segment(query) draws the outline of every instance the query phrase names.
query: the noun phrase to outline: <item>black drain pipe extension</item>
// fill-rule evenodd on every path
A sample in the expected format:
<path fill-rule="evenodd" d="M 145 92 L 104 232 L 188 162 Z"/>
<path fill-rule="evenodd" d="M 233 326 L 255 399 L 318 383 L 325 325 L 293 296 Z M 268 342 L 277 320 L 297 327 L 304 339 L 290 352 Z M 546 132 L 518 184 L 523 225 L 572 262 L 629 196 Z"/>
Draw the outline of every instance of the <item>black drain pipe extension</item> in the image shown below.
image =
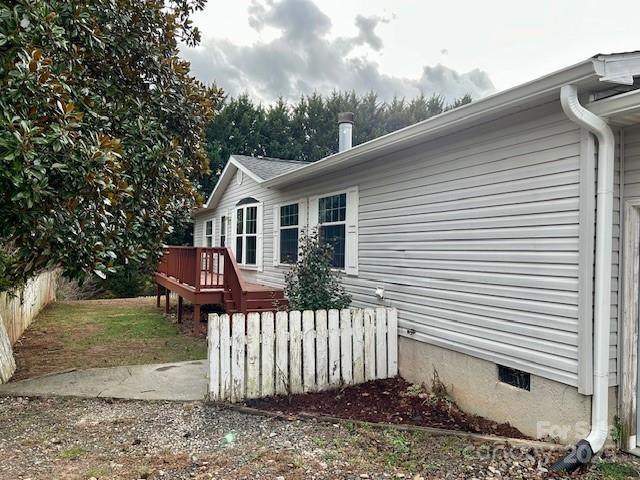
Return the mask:
<path fill-rule="evenodd" d="M 595 135 L 598 140 L 597 201 L 595 264 L 593 348 L 594 347 L 592 411 L 591 431 L 587 438 L 580 441 L 572 452 L 551 467 L 551 471 L 556 472 L 565 471 L 570 472 L 589 462 L 593 456 L 603 448 L 608 434 L 608 375 L 611 293 L 612 235 L 614 164 L 615 138 L 607 122 L 583 107 L 579 102 L 577 87 L 573 85 L 566 85 L 561 88 L 561 103 L 564 112 L 570 120 Z"/>
<path fill-rule="evenodd" d="M 583 439 L 579 441 L 575 448 L 570 453 L 550 467 L 550 472 L 571 472 L 584 465 L 589 463 L 594 454 L 594 453 L 588 441 Z"/>

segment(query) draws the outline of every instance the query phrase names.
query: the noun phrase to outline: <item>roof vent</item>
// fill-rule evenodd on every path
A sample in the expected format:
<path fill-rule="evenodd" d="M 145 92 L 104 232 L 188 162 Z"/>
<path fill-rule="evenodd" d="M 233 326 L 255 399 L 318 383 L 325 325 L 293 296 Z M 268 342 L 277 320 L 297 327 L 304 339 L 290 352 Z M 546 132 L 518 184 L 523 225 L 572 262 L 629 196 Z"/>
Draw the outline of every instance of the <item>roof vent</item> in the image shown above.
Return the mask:
<path fill-rule="evenodd" d="M 354 121 L 354 113 L 350 112 L 342 112 L 338 114 L 339 136 L 339 152 L 342 152 L 351 148 L 352 148 L 352 133 Z"/>

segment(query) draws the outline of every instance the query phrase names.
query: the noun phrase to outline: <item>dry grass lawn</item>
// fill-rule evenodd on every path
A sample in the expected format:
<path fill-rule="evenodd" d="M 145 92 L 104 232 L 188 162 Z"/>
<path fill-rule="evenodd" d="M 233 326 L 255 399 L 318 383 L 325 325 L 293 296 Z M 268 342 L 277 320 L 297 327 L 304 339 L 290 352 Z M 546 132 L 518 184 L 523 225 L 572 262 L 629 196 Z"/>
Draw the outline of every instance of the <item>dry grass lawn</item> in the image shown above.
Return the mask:
<path fill-rule="evenodd" d="M 44 310 L 14 347 L 18 369 L 13 380 L 17 380 L 73 368 L 85 368 L 184 361 L 207 358 L 206 339 L 192 337 L 185 333 L 181 333 L 177 325 L 163 315 L 156 307 L 154 297 L 142 298 L 58 302 L 50 305 Z"/>

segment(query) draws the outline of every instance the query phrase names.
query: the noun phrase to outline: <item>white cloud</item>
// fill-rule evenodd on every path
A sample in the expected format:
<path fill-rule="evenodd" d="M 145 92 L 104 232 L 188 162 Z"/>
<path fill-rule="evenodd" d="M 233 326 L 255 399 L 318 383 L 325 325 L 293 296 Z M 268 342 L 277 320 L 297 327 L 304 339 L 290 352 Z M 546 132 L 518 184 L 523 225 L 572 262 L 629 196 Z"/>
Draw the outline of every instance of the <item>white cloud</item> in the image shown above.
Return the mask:
<path fill-rule="evenodd" d="M 223 87 L 228 94 L 235 95 L 245 92 L 266 102 L 271 102 L 279 96 L 295 100 L 301 95 L 316 92 L 327 93 L 333 90 L 354 90 L 361 94 L 373 90 L 385 101 L 397 96 L 411 98 L 423 93 L 427 95 L 434 93 L 444 95 L 449 102 L 469 92 L 475 99 L 493 92 L 495 88 L 487 73 L 478 69 L 460 73 L 441 64 L 423 67 L 421 75 L 416 78 L 400 77 L 382 73 L 379 64 L 364 54 L 356 55 L 353 50 L 365 48 L 375 54 L 384 50 L 384 41 L 376 32 L 377 25 L 391 21 L 385 17 L 357 15 L 354 20 L 357 31 L 356 36 L 331 38 L 332 20 L 311 0 L 267 0 L 262 2 L 255 0 L 249 6 L 249 25 L 259 33 L 267 27 L 281 32 L 279 36 L 269 41 L 260 41 L 247 45 L 239 45 L 225 39 L 209 38 L 198 48 L 183 48 L 182 55 L 191 62 L 194 74 L 203 81 Z"/>

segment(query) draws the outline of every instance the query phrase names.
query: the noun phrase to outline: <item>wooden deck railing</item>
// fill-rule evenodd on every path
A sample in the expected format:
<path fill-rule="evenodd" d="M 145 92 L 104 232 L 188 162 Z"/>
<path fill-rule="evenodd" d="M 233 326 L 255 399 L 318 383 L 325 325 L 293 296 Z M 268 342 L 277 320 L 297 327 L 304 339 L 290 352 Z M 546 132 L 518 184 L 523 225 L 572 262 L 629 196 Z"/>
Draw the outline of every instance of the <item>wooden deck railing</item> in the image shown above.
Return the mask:
<path fill-rule="evenodd" d="M 230 250 L 225 249 L 227 253 L 224 258 L 224 267 L 226 272 L 230 272 L 225 277 L 224 290 L 230 292 L 234 305 L 234 310 L 242 312 L 246 312 L 247 306 L 247 294 L 248 290 L 243 279 L 236 261 L 235 257 Z"/>
<path fill-rule="evenodd" d="M 173 279 L 181 283 L 193 287 L 197 292 L 206 289 L 221 289 L 230 293 L 236 308 L 241 311 L 245 301 L 247 289 L 233 254 L 227 247 L 192 247 L 166 246 L 160 260 L 157 272 Z"/>

